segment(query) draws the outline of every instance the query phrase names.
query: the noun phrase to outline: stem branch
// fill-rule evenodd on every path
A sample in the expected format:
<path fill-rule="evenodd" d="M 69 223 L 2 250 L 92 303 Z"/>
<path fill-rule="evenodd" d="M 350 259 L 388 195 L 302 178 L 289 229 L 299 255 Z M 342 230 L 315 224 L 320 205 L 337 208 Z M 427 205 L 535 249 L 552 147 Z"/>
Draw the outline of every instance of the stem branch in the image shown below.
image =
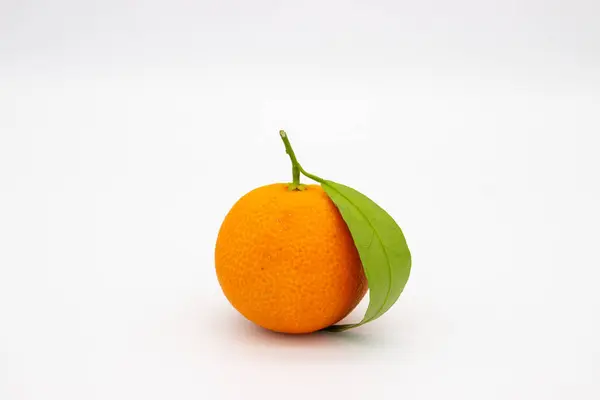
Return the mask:
<path fill-rule="evenodd" d="M 280 135 L 285 146 L 286 152 L 289 156 L 292 164 L 292 174 L 293 176 L 292 189 L 296 190 L 296 189 L 300 190 L 300 173 L 309 178 L 320 183 L 324 183 L 325 180 L 315 175 L 309 173 L 302 168 L 297 159 L 294 152 L 288 137 L 284 130 L 280 130 Z"/>

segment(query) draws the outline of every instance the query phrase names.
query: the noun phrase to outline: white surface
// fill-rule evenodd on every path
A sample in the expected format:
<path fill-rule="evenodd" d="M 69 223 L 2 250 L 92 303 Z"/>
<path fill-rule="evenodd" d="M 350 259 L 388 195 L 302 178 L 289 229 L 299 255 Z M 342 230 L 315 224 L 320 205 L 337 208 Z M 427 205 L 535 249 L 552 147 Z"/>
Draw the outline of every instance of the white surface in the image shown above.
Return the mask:
<path fill-rule="evenodd" d="M 600 35 L 598 2 L 369 2 L 262 2 L 82 2 L 2 1 L 0 12 L 0 400 L 143 399 L 317 399 L 341 395 L 347 399 L 600 399 L 599 225 Z M 405 292 L 395 307 L 380 320 L 344 335 L 283 336 L 267 333 L 242 320 L 222 296 L 213 271 L 213 245 L 223 216 L 238 197 L 256 186 L 290 179 L 289 163 L 277 133 L 285 128 L 305 169 L 360 189 L 388 210 L 402 226 L 413 254 L 413 271 Z"/>

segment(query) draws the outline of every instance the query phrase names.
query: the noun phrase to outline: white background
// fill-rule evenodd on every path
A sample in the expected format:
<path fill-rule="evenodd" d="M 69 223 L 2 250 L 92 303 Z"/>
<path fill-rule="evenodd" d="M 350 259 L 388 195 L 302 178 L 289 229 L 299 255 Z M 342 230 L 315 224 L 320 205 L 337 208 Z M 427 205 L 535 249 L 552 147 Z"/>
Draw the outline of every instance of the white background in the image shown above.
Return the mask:
<path fill-rule="evenodd" d="M 600 4 L 596 1 L 203 1 L 82 1 L 0 0 L 0 400 L 142 399 L 426 399 L 600 399 L 599 183 L 600 83 Z M 234 312 L 221 293 L 214 273 L 213 252 L 217 231 L 226 212 L 239 197 L 256 186 L 291 179 L 290 167 L 277 130 L 286 128 L 302 164 L 310 172 L 356 187 L 389 211 L 403 228 L 413 255 L 413 272 L 401 300 L 380 320 L 343 335 L 282 336 L 258 329 Z M 359 320 L 365 303 L 349 319 Z"/>

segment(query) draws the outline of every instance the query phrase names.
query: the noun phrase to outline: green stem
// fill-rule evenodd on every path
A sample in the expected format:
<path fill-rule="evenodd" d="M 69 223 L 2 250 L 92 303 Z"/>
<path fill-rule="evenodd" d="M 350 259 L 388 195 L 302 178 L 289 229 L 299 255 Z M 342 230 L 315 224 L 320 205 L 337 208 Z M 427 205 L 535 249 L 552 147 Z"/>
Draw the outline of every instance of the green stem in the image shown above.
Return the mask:
<path fill-rule="evenodd" d="M 286 152 L 289 156 L 292 164 L 292 173 L 293 179 L 292 184 L 296 187 L 300 185 L 300 167 L 286 133 L 282 130 L 279 131 L 280 135 L 283 141 L 285 146 Z"/>
<path fill-rule="evenodd" d="M 289 156 L 291 160 L 292 164 L 293 183 L 292 184 L 294 189 L 300 187 L 300 173 L 309 178 L 320 183 L 324 183 L 325 180 L 304 170 L 298 161 L 296 157 L 288 137 L 284 130 L 280 130 L 280 135 L 285 146 L 286 152 Z"/>

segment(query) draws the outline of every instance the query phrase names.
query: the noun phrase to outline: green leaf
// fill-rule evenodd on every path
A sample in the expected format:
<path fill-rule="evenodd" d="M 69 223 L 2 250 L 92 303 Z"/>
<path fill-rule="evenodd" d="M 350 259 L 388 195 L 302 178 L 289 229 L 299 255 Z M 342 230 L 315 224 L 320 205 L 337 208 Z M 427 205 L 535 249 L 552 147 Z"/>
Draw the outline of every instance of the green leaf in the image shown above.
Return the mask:
<path fill-rule="evenodd" d="M 409 278 L 411 267 L 411 255 L 402 230 L 388 213 L 365 195 L 347 186 L 327 180 L 320 180 L 323 189 L 335 204 L 339 210 L 351 233 L 363 265 L 369 288 L 369 304 L 364 317 L 361 322 L 354 324 L 334 325 L 325 329 L 331 331 L 342 331 L 362 325 L 378 318 L 391 308 L 401 294 Z"/>

